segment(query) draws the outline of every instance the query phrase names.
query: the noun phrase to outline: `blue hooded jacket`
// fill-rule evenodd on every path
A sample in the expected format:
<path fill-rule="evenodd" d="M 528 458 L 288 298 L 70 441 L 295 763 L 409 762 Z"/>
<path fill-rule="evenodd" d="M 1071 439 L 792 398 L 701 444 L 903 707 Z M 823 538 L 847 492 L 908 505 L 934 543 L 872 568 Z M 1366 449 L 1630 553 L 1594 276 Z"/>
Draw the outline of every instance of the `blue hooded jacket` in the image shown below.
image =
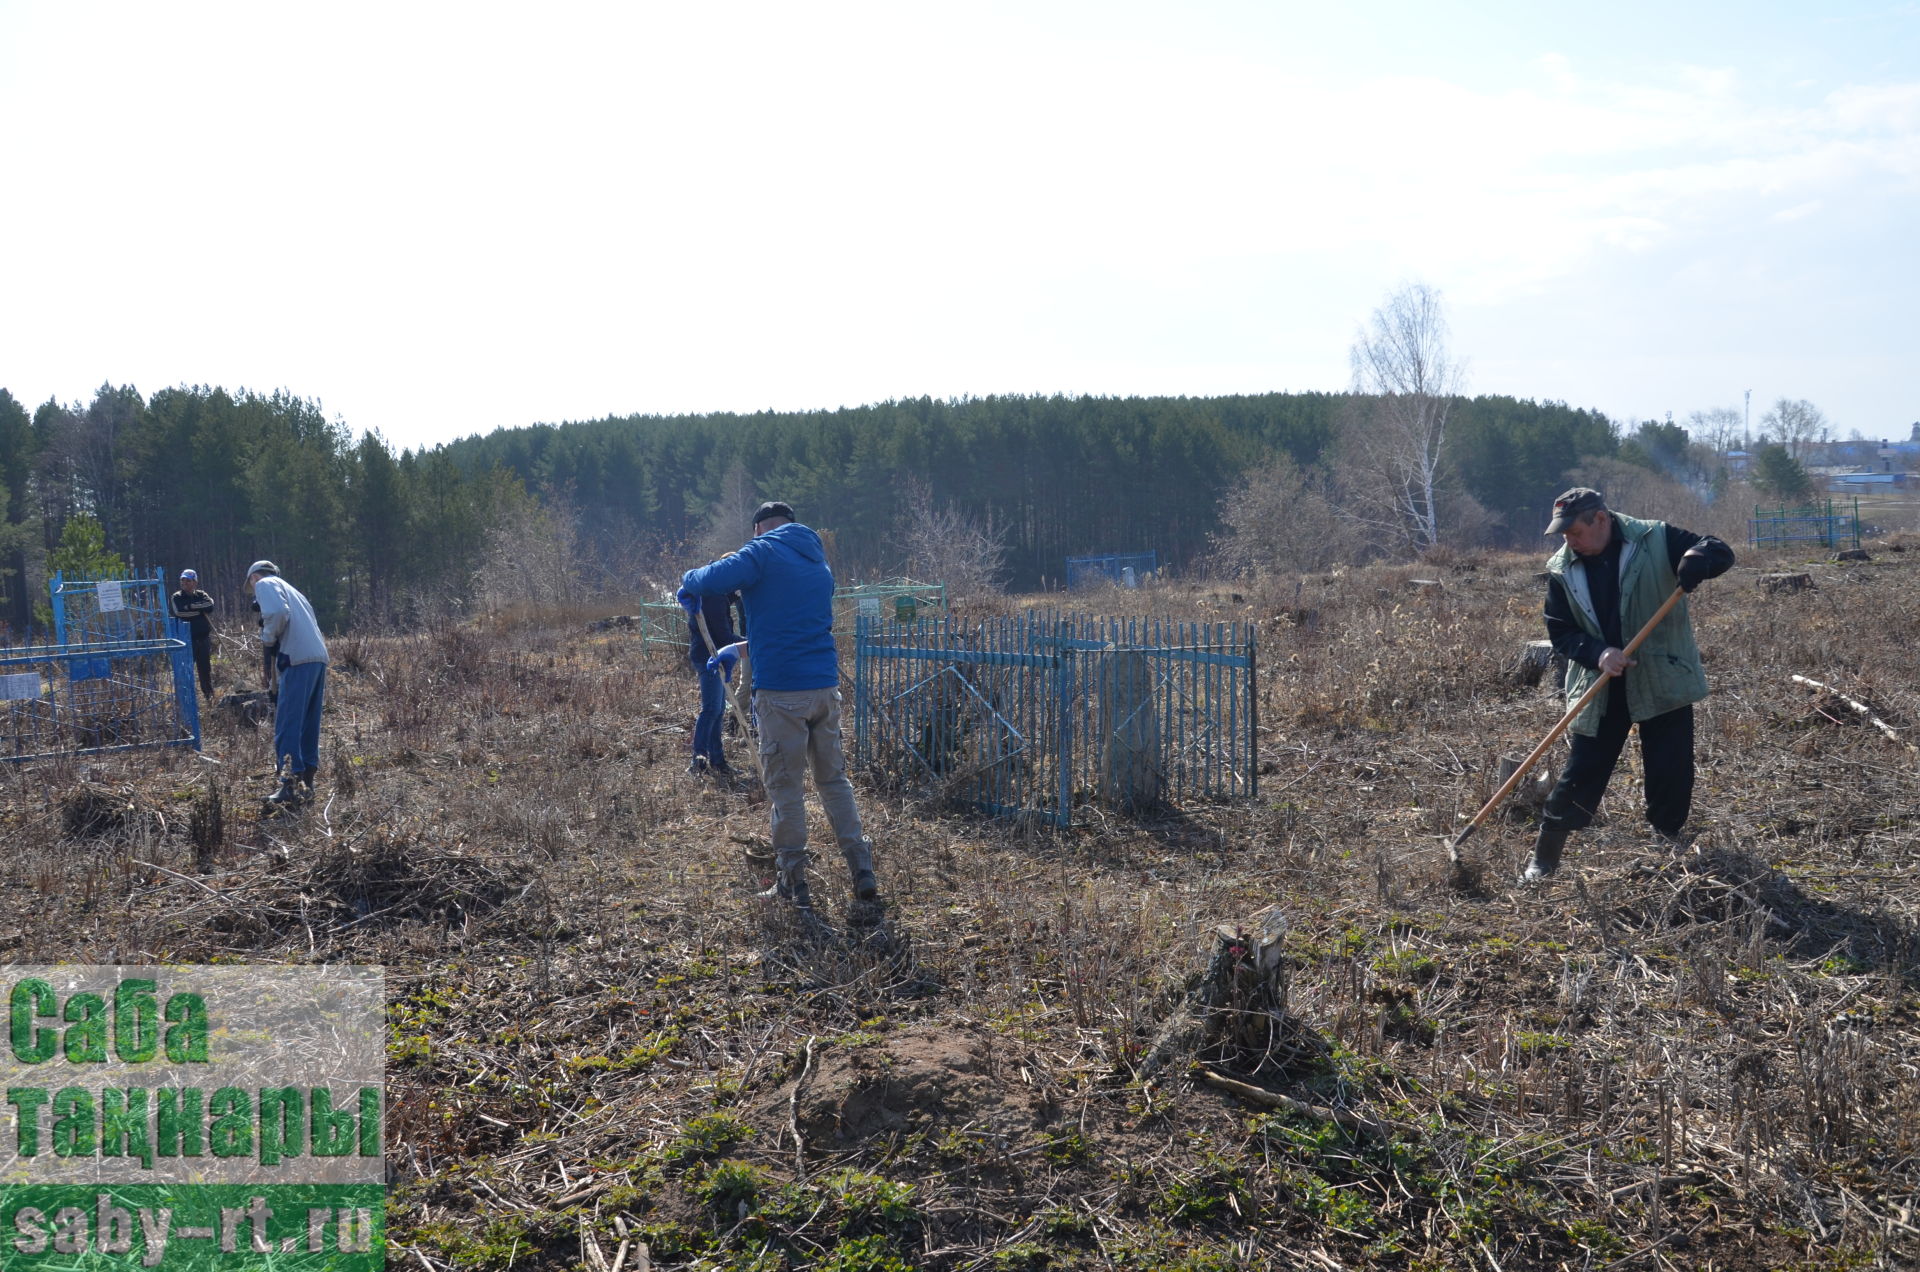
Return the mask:
<path fill-rule="evenodd" d="M 750 540 L 739 551 L 685 574 L 681 585 L 702 597 L 740 592 L 750 642 L 754 688 L 772 691 L 800 691 L 839 686 L 837 652 L 832 633 L 834 581 L 818 534 L 803 524 L 788 522 Z"/>

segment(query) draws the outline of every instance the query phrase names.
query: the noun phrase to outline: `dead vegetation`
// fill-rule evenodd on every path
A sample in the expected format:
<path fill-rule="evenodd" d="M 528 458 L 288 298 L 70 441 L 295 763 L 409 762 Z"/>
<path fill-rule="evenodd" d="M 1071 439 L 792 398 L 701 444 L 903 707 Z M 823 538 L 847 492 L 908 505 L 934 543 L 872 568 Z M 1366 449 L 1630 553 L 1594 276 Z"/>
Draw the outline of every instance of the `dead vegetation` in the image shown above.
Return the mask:
<path fill-rule="evenodd" d="M 1501 756 L 1524 753 L 1556 718 L 1553 690 L 1512 675 L 1540 620 L 1535 559 L 1470 556 L 1214 590 L 1170 587 L 1124 598 L 1143 608 L 1261 624 L 1261 800 L 1136 821 L 1089 804 L 1064 834 L 941 815 L 862 786 L 886 905 L 855 914 L 836 858 L 819 860 L 816 927 L 759 898 L 766 808 L 756 788 L 695 781 L 683 772 L 694 689 L 676 660 L 640 661 L 626 632 L 502 624 L 352 640 L 332 679 L 321 798 L 298 819 L 262 819 L 269 740 L 228 713 L 211 721 L 207 753 L 145 753 L 0 770 L 6 885 L 0 944 L 14 961 L 373 961 L 388 971 L 393 1259 L 417 1268 L 1402 1268 L 1897 1268 L 1920 1259 L 1920 774 L 1903 742 L 1920 733 L 1920 693 L 1908 649 L 1920 587 L 1914 554 L 1873 549 L 1871 562 L 1747 561 L 1693 603 L 1714 696 L 1701 711 L 1694 852 L 1659 850 L 1637 816 L 1637 759 L 1624 763 L 1600 825 L 1575 839 L 1564 876 L 1536 893 L 1510 887 L 1529 837 L 1524 813 L 1490 823 L 1470 845 L 1480 887 L 1449 890 L 1444 842 L 1494 789 Z M 1222 922 L 1258 939 L 1284 917 L 1284 998 L 1222 966 L 1219 994 L 1203 990 Z M 1754 580 L 1791 569 L 1815 586 L 1771 595 Z"/>

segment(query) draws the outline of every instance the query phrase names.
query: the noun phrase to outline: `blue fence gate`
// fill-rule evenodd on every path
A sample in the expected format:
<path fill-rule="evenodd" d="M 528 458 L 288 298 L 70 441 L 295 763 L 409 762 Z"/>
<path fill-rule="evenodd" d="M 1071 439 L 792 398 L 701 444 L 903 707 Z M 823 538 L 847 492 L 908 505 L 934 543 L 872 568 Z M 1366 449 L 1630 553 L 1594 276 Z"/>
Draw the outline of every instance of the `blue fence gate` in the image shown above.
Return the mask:
<path fill-rule="evenodd" d="M 57 643 L 50 645 L 0 648 L 0 760 L 14 761 L 153 746 L 200 745 L 200 723 L 193 664 L 185 626 L 170 617 L 164 570 L 106 580 L 75 580 L 56 574 L 49 584 Z"/>
<path fill-rule="evenodd" d="M 1118 619 L 1048 612 L 970 623 L 941 618 L 905 623 L 883 617 L 861 617 L 856 629 L 854 762 L 897 785 L 1001 815 L 1030 815 L 1065 826 L 1076 800 L 1090 798 L 1130 811 L 1150 811 L 1193 801 L 1257 796 L 1256 650 L 1252 630 L 1242 625 Z"/>

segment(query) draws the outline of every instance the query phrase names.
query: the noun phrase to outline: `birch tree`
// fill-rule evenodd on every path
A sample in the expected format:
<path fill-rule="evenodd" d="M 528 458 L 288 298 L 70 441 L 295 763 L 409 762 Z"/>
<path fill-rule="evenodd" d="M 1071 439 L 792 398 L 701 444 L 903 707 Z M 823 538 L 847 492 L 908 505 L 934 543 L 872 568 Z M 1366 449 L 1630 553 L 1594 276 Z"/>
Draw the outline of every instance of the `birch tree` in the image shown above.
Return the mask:
<path fill-rule="evenodd" d="M 1464 367 L 1448 352 L 1448 328 L 1441 293 L 1425 284 L 1407 284 L 1396 291 L 1371 316 L 1351 347 L 1352 389 L 1357 398 L 1342 450 L 1354 491 L 1347 510 L 1378 534 L 1401 540 L 1418 554 L 1438 545 L 1442 520 L 1440 512 L 1448 419 L 1464 382 Z"/>

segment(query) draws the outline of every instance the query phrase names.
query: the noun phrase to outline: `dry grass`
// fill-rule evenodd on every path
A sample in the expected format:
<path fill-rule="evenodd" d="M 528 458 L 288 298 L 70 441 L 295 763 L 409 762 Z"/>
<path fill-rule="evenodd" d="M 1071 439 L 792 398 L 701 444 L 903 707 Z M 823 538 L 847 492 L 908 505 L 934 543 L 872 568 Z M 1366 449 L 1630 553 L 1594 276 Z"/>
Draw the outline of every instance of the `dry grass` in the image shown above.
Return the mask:
<path fill-rule="evenodd" d="M 321 804 L 296 821 L 261 820 L 266 734 L 216 720 L 205 759 L 176 752 L 0 771 L 6 885 L 0 943 L 15 961 L 378 961 L 390 974 L 393 1240 L 410 1266 L 557 1268 L 683 1268 L 1894 1268 L 1920 1259 L 1919 777 L 1912 756 L 1859 718 L 1788 679 L 1796 671 L 1834 685 L 1912 739 L 1920 710 L 1909 645 L 1920 598 L 1920 553 L 1911 542 L 1864 565 L 1813 565 L 1815 592 L 1766 597 L 1750 562 L 1702 592 L 1694 611 L 1715 694 L 1699 716 L 1698 853 L 1661 853 L 1637 818 L 1637 762 L 1624 764 L 1601 824 L 1575 840 L 1563 878 L 1534 894 L 1510 888 L 1530 832 L 1503 818 L 1471 841 L 1482 884 L 1472 895 L 1447 889 L 1443 840 L 1486 796 L 1499 755 L 1523 753 L 1554 721 L 1555 700 L 1509 674 L 1540 622 L 1536 559 L 1474 557 L 1261 586 L 1126 594 L 1126 604 L 1261 624 L 1261 801 L 1142 825 L 1093 809 L 1059 834 L 932 815 L 862 789 L 889 904 L 881 916 L 851 913 L 838 860 L 819 861 L 820 932 L 755 897 L 766 809 L 756 790 L 697 784 L 682 772 L 694 689 L 676 661 L 641 662 L 625 636 L 511 623 L 340 642 Z M 1243 922 L 1273 904 L 1289 918 L 1294 1016 L 1324 1044 L 1236 1071 L 1328 1115 L 1247 1105 L 1174 1067 L 1145 1088 L 1133 1076 L 1223 921 Z"/>

